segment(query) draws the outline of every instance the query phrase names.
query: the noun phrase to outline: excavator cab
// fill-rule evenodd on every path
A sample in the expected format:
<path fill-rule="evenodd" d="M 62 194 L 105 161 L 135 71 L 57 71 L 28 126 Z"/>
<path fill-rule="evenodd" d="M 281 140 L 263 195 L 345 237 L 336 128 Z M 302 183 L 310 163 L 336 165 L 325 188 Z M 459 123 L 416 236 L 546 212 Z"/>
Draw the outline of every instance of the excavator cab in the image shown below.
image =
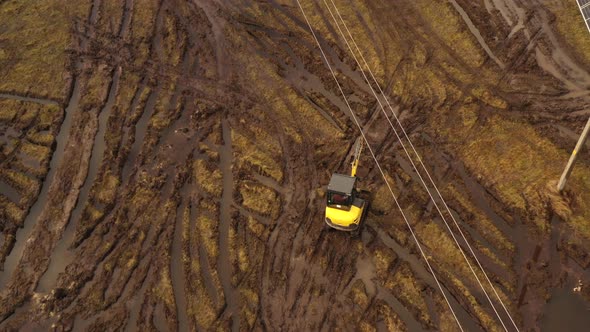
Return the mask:
<path fill-rule="evenodd" d="M 358 232 L 363 218 L 366 211 L 366 201 L 360 197 L 356 187 L 358 179 L 356 173 L 362 149 L 362 142 L 359 137 L 355 145 L 355 153 L 350 176 L 336 173 L 332 175 L 330 182 L 327 189 L 327 196 L 325 219 L 326 224 L 331 227 L 343 231 Z"/>

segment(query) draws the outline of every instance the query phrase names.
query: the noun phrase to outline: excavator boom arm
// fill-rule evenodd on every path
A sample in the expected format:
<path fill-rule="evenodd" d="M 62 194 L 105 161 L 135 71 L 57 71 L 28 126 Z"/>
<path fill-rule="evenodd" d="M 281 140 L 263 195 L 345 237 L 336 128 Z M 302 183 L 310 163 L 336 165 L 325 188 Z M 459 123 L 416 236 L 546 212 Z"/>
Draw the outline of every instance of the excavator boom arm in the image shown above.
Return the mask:
<path fill-rule="evenodd" d="M 360 158 L 363 147 L 362 137 L 358 137 L 355 143 L 354 151 L 354 158 L 352 162 L 351 174 L 352 178 L 356 176 L 357 170 L 359 163 Z"/>

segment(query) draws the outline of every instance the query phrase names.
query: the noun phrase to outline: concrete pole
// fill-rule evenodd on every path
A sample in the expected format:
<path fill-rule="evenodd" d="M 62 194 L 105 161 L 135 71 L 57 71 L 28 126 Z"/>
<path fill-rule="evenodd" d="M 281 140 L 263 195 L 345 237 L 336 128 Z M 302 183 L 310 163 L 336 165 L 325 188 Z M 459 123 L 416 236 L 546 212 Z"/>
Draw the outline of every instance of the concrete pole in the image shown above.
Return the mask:
<path fill-rule="evenodd" d="M 571 155 L 564 171 L 562 175 L 558 184 L 558 191 L 562 191 L 564 188 L 567 180 L 573 168 L 573 166 L 577 158 L 577 154 L 582 148 L 590 131 L 590 117 Z"/>

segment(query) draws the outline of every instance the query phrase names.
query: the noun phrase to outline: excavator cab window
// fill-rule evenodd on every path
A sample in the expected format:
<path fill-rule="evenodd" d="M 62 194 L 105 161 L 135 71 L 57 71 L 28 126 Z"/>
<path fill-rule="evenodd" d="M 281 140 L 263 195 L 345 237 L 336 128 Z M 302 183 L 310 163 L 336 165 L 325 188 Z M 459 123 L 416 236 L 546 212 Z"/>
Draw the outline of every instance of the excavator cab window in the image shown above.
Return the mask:
<path fill-rule="evenodd" d="M 350 206 L 352 202 L 352 196 L 350 195 L 346 195 L 339 193 L 334 192 L 330 192 L 328 195 L 328 205 Z"/>

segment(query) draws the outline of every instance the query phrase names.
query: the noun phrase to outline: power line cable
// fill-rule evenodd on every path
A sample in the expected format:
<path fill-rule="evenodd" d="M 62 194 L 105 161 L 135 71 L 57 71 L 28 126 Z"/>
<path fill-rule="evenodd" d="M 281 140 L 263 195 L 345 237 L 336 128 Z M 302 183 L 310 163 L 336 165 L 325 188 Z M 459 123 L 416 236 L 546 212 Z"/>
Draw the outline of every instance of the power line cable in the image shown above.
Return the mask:
<path fill-rule="evenodd" d="M 334 1 L 330 0 L 357 51 L 360 55 L 375 84 L 383 97 L 396 120 L 415 155 L 416 155 L 420 164 L 426 173 L 430 181 L 451 218 L 470 251 L 500 303 L 517 331 L 519 330 L 484 269 L 460 227 L 427 169 L 394 111 L 387 97 L 381 88 L 362 53 L 341 15 Z M 462 254 L 469 267 L 472 272 L 499 320 L 506 331 L 508 330 L 492 301 L 460 245 L 456 238 L 443 214 L 407 150 L 401 138 L 386 113 L 384 107 L 364 72 L 360 63 L 355 55 L 338 22 L 327 2 L 324 0 L 324 2 L 353 57 L 359 67 L 364 78 L 377 101 L 381 109 L 407 156 L 410 162 L 417 174 L 422 184 L 427 191 L 442 219 Z"/>
<path fill-rule="evenodd" d="M 436 275 L 414 232 L 393 191 L 389 182 L 385 176 L 385 174 L 376 157 L 363 131 L 361 126 L 352 109 L 345 95 L 339 82 L 338 81 L 333 69 L 328 60 L 308 18 L 299 0 L 296 0 L 301 11 L 313 36 L 314 39 L 318 46 L 323 58 L 327 65 L 350 112 L 352 117 L 362 136 L 372 157 L 384 180 L 386 185 L 392 196 L 416 244 L 429 269 L 447 304 L 455 320 L 461 331 L 464 331 Z"/>

